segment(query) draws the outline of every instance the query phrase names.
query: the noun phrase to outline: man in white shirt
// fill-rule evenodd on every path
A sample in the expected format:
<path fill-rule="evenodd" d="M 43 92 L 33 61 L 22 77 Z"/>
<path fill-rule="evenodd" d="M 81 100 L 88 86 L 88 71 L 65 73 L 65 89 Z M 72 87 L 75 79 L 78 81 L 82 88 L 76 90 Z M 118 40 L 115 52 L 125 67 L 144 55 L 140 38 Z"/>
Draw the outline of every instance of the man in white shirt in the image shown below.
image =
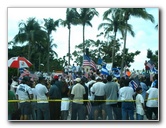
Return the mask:
<path fill-rule="evenodd" d="M 94 120 L 97 120 L 98 118 L 99 109 L 100 110 L 102 110 L 102 119 L 104 120 L 106 119 L 106 115 L 105 100 L 106 100 L 105 97 L 105 83 L 103 83 L 102 78 L 98 76 L 96 78 L 96 83 L 94 83 L 91 89 L 92 93 L 95 95 L 94 100 Z"/>
<path fill-rule="evenodd" d="M 134 120 L 134 108 L 133 95 L 135 94 L 133 88 L 129 86 L 129 84 L 130 80 L 128 79 L 127 78 L 124 82 L 124 87 L 120 88 L 119 91 L 119 96 L 120 100 L 124 101 L 122 103 L 122 120 L 127 120 L 127 115 L 128 115 L 130 120 Z"/>
<path fill-rule="evenodd" d="M 155 116 L 155 120 L 159 119 L 158 118 L 158 92 L 159 94 L 158 89 L 158 82 L 155 82 L 157 83 L 153 86 L 155 87 L 148 88 L 150 89 L 146 91 L 146 95 L 147 103 L 146 101 L 147 113 L 147 118 L 150 120 L 152 120 L 152 115 L 154 112 Z"/>
<path fill-rule="evenodd" d="M 33 95 L 32 88 L 29 86 L 30 78 L 26 76 L 24 78 L 23 76 L 22 83 L 18 85 L 16 92 L 16 98 L 21 101 L 20 102 L 21 115 L 20 120 L 28 120 L 28 116 L 32 115 L 31 114 L 31 104 L 29 100 L 32 100 L 33 99 Z"/>
<path fill-rule="evenodd" d="M 37 120 L 50 120 L 50 113 L 48 99 L 48 90 L 44 84 L 45 84 L 45 78 L 43 77 L 39 77 L 39 83 L 35 86 L 35 90 L 34 91 L 37 97 Z"/>
<path fill-rule="evenodd" d="M 84 86 L 81 84 L 81 78 L 76 78 L 74 81 L 77 83 L 72 87 L 71 96 L 73 100 L 72 105 L 72 109 L 71 120 L 78 120 L 76 119 L 80 120 L 84 120 L 85 114 L 84 116 L 84 111 L 83 98 L 86 93 L 85 90 Z M 77 116 L 78 114 L 78 118 Z"/>

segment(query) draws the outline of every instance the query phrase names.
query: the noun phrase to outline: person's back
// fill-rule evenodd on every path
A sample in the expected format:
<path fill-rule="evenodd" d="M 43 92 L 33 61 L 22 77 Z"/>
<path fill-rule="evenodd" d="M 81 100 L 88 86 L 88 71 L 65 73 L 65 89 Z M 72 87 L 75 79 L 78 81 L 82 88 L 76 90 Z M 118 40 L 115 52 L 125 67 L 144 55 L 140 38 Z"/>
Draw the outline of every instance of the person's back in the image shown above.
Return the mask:
<path fill-rule="evenodd" d="M 106 104 L 106 114 L 108 115 L 108 119 L 111 120 L 113 119 L 113 115 L 114 115 L 114 119 L 117 119 L 117 108 L 118 92 L 118 87 L 117 83 L 112 81 L 112 76 L 107 76 L 107 83 L 105 84 L 105 88 Z"/>
<path fill-rule="evenodd" d="M 120 88 L 119 92 L 120 96 L 120 99 L 123 100 L 133 100 L 133 98 L 134 92 L 132 87 L 128 87 L 124 86 L 125 87 Z"/>
<path fill-rule="evenodd" d="M 147 85 L 143 82 L 140 82 L 140 85 L 142 89 L 142 93 L 141 93 L 145 101 L 146 96 L 146 92 L 148 89 Z"/>
<path fill-rule="evenodd" d="M 47 92 L 48 94 L 48 91 L 45 85 L 44 85 L 40 83 L 38 83 L 35 87 L 35 93 L 37 96 L 37 103 L 48 103 L 48 99 L 46 95 Z"/>
<path fill-rule="evenodd" d="M 106 104 L 116 104 L 118 99 L 118 94 L 117 96 L 118 92 L 118 86 L 116 82 L 112 82 L 110 81 L 106 83 L 105 86 L 105 91 L 106 95 L 105 93 L 106 97 Z M 111 101 L 112 100 L 114 101 Z"/>
<path fill-rule="evenodd" d="M 150 120 L 154 119 L 153 118 L 152 116 L 154 112 L 155 115 L 155 118 L 157 121 L 158 117 L 158 95 L 159 93 L 158 88 L 158 84 L 157 82 L 155 86 L 148 89 L 146 93 L 146 97 L 147 101 L 146 103 L 147 111 L 147 118 Z"/>
<path fill-rule="evenodd" d="M 124 87 L 120 88 L 119 91 L 119 97 L 121 101 L 122 99 L 122 120 L 127 120 L 127 115 L 128 115 L 130 120 L 134 120 L 134 110 L 133 95 L 135 94 L 133 88 L 129 86 L 129 84 L 130 80 L 126 79 L 124 82 Z"/>
<path fill-rule="evenodd" d="M 94 94 L 94 120 L 97 120 L 98 119 L 99 111 L 100 109 L 102 112 L 102 119 L 104 120 L 106 119 L 105 104 L 105 83 L 102 82 L 102 78 L 100 77 L 96 77 L 96 84 L 95 82 L 91 88 L 92 93 Z"/>
<path fill-rule="evenodd" d="M 31 105 L 29 100 L 32 100 L 33 96 L 32 88 L 29 86 L 28 85 L 30 81 L 30 78 L 29 77 L 25 77 L 22 79 L 22 83 L 18 85 L 16 92 L 16 96 L 19 101 L 20 99 L 20 105 L 21 113 L 20 120 L 27 120 L 29 119 L 28 116 L 31 115 Z"/>
<path fill-rule="evenodd" d="M 44 84 L 45 80 L 44 81 L 44 77 L 39 77 L 39 83 L 35 86 L 35 90 L 34 90 L 37 97 L 37 120 L 49 120 L 50 118 L 50 114 L 48 100 L 48 90 Z"/>
<path fill-rule="evenodd" d="M 8 120 L 12 120 L 12 116 L 17 109 L 17 103 L 15 102 L 10 102 L 8 101 Z M 16 97 L 14 92 L 10 90 L 10 84 L 12 84 L 8 82 L 8 100 L 12 100 L 16 100 Z"/>
<path fill-rule="evenodd" d="M 79 84 L 81 83 L 81 79 L 80 78 L 76 78 L 75 80 L 76 84 L 72 87 L 71 93 L 72 101 L 73 99 L 72 104 L 72 109 L 71 120 L 78 120 L 76 119 L 80 120 L 84 120 L 85 119 L 84 110 L 84 106 L 83 102 L 84 94 L 86 93 L 85 91 L 85 87 L 84 89 L 83 85 Z"/>

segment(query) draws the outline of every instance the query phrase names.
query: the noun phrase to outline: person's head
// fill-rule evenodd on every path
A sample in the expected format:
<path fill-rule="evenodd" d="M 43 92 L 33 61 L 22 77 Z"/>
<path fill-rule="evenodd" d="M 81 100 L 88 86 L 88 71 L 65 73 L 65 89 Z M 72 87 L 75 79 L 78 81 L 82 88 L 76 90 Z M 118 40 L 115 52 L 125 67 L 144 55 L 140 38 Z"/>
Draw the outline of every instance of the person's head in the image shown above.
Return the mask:
<path fill-rule="evenodd" d="M 82 77 L 81 80 L 81 84 L 83 84 L 83 85 L 87 82 L 87 78 L 86 77 Z"/>
<path fill-rule="evenodd" d="M 108 82 L 112 81 L 112 76 L 110 75 L 107 76 L 107 81 L 110 81 Z"/>
<path fill-rule="evenodd" d="M 153 83 L 153 87 L 158 88 L 158 80 L 155 80 Z"/>
<path fill-rule="evenodd" d="M 38 79 L 39 83 L 45 84 L 45 77 L 44 78 L 43 76 L 39 77 L 39 81 Z"/>
<path fill-rule="evenodd" d="M 77 78 L 73 81 L 76 83 L 81 83 L 81 78 Z"/>
<path fill-rule="evenodd" d="M 15 76 L 11 79 L 14 81 L 18 82 L 18 78 L 19 77 Z"/>
<path fill-rule="evenodd" d="M 126 80 L 125 78 L 124 85 L 125 86 L 129 86 L 129 83 L 131 80 L 127 78 Z"/>
<path fill-rule="evenodd" d="M 155 74 L 153 78 L 154 80 L 158 80 L 158 74 Z"/>
<path fill-rule="evenodd" d="M 56 81 L 58 81 L 59 77 L 56 75 L 52 78 Z"/>
<path fill-rule="evenodd" d="M 136 89 L 136 93 L 139 94 L 143 93 L 142 92 L 142 88 L 141 87 L 137 87 Z"/>
<path fill-rule="evenodd" d="M 91 80 L 95 80 L 95 75 L 92 75 L 90 76 Z"/>
<path fill-rule="evenodd" d="M 28 76 L 24 76 L 22 80 L 22 83 L 25 84 L 29 85 L 30 79 L 30 77 Z"/>

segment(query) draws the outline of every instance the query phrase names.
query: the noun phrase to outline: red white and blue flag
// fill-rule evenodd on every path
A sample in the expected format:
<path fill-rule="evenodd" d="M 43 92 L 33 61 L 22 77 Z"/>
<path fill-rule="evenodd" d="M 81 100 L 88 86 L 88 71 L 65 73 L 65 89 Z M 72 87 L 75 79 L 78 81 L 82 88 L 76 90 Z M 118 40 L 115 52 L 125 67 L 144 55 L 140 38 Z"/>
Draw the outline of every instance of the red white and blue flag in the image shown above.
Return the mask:
<path fill-rule="evenodd" d="M 97 68 L 95 63 L 89 56 L 85 55 L 83 57 L 83 66 L 89 66 L 93 68 L 95 71 Z"/>

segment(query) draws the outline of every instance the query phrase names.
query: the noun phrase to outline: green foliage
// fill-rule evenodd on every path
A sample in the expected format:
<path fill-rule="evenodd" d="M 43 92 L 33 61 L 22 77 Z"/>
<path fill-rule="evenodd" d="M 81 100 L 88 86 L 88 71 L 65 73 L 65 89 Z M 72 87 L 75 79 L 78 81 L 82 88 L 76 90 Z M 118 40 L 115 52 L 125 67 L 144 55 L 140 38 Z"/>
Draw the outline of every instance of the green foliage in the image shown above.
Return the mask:
<path fill-rule="evenodd" d="M 151 61 L 155 63 L 156 67 L 158 67 L 158 50 L 153 53 L 153 51 L 149 49 L 147 51 L 147 59 L 148 57 Z"/>

